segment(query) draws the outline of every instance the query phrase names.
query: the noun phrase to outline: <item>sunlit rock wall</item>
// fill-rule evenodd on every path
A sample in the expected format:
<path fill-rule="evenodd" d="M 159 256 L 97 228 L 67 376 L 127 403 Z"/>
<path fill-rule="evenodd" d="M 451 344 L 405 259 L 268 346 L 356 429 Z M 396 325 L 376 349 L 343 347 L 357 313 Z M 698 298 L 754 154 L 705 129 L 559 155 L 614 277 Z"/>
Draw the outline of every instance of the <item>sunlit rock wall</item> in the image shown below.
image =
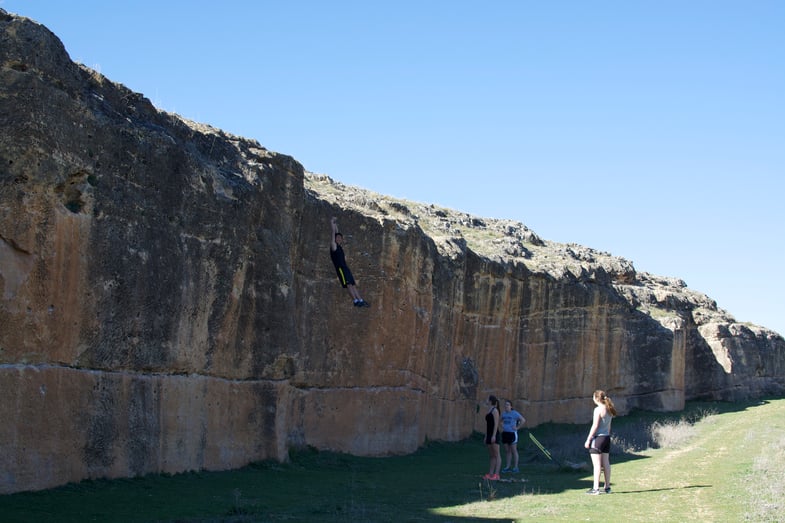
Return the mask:
<path fill-rule="evenodd" d="M 585 248 L 546 243 L 522 225 L 473 218 L 431 206 L 405 204 L 306 173 L 293 158 L 269 151 L 257 143 L 156 110 L 145 97 L 71 61 L 59 40 L 43 26 L 0 11 L 0 391 L 0 493 L 46 488 L 81 479 L 236 467 L 262 459 L 286 460 L 289 448 L 309 446 L 370 456 L 412 452 L 426 440 L 459 440 L 483 428 L 484 400 L 490 393 L 513 400 L 532 426 L 547 421 L 587 423 L 592 390 L 606 388 L 622 412 L 635 408 L 678 411 L 689 398 L 737 399 L 783 393 L 784 339 L 765 329 L 737 324 L 710 300 L 672 281 L 637 273 L 629 262 Z M 348 259 L 371 308 L 355 308 L 335 277 L 328 253 L 331 216 L 336 216 L 344 233 Z"/>

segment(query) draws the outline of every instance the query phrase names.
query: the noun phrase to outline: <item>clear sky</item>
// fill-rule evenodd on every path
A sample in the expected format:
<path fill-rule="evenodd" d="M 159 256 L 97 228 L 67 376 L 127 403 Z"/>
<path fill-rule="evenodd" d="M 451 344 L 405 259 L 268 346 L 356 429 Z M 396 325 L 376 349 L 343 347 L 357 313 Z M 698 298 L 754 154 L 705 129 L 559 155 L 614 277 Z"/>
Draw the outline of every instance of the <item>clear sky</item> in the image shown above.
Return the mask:
<path fill-rule="evenodd" d="M 481 216 L 519 220 L 547 240 L 584 245 L 632 260 L 638 270 L 682 279 L 740 320 L 764 325 L 785 335 L 785 47 L 785 0 L 625 0 L 590 2 L 582 0 L 412 1 L 133 1 L 0 0 L 0 7 L 47 25 L 63 42 L 72 58 L 147 96 L 157 107 L 259 142 L 269 149 L 294 156 L 308 170 L 391 196 L 435 204 Z"/>

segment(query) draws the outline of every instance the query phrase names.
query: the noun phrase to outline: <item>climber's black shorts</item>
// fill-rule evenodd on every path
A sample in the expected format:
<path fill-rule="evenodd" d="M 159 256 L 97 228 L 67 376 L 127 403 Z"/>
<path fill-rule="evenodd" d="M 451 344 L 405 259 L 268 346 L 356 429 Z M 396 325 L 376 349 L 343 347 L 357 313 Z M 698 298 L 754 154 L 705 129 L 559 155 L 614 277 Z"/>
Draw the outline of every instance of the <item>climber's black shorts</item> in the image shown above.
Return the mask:
<path fill-rule="evenodd" d="M 342 287 L 346 288 L 348 284 L 349 285 L 356 285 L 355 281 L 351 272 L 348 267 L 344 266 L 345 267 L 336 267 L 336 272 Z"/>

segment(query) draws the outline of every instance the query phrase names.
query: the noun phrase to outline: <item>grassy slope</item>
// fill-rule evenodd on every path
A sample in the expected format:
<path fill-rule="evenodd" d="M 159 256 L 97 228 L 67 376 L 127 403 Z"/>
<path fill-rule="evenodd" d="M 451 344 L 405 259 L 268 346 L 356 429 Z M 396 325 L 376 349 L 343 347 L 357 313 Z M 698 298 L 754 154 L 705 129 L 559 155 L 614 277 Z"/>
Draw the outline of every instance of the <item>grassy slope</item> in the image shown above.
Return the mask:
<path fill-rule="evenodd" d="M 716 405 L 717 413 L 696 424 L 693 437 L 678 447 L 624 452 L 613 460 L 614 495 L 585 496 L 591 481 L 589 472 L 560 469 L 546 461 L 530 443 L 522 445 L 524 482 L 490 484 L 480 479 L 487 466 L 487 456 L 479 438 L 455 444 L 432 444 L 414 455 L 387 459 L 357 458 L 327 453 L 305 452 L 294 455 L 290 464 L 263 463 L 237 471 L 220 473 L 195 473 L 124 480 L 87 482 L 42 492 L 0 496 L 0 520 L 7 521 L 439 521 L 443 522 L 535 520 L 542 521 L 745 521 L 745 514 L 754 514 L 753 521 L 778 521 L 780 510 L 770 504 L 782 503 L 782 472 L 785 468 L 785 452 L 771 450 L 785 448 L 785 399 L 749 406 Z M 588 426 L 539 427 L 535 432 L 546 445 L 561 439 L 580 446 Z M 618 419 L 613 429 L 619 434 L 632 433 L 663 415 L 641 413 Z M 751 480 L 777 480 L 781 485 L 770 502 L 763 502 L 747 484 Z M 552 447 L 553 455 L 567 455 L 569 449 Z"/>
<path fill-rule="evenodd" d="M 770 470 L 782 470 L 785 465 L 785 453 L 770 452 L 778 443 L 780 449 L 785 435 L 785 400 L 777 400 L 739 410 L 731 410 L 705 418 L 695 426 L 695 435 L 677 448 L 649 449 L 625 458 L 624 462 L 612 464 L 613 495 L 596 497 L 581 495 L 582 490 L 566 490 L 548 495 L 508 498 L 489 504 L 476 503 L 438 511 L 443 514 L 470 515 L 486 514 L 503 520 L 571 521 L 744 521 L 748 514 L 756 514 L 760 500 L 757 496 L 760 485 L 749 484 L 754 479 L 780 482 L 778 493 L 783 494 L 783 477 L 753 477 L 753 464 L 760 460 L 767 462 Z M 778 510 L 770 507 L 764 516 L 752 516 L 750 521 L 785 521 L 781 497 Z M 588 487 L 590 476 L 584 474 L 582 487 Z"/>

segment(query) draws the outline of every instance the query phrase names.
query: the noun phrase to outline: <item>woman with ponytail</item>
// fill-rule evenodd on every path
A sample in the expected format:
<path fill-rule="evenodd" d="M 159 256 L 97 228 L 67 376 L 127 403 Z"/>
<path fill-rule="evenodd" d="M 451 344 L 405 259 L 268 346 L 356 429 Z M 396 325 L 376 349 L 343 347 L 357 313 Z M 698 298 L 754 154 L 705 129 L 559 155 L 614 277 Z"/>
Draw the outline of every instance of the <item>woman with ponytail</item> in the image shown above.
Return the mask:
<path fill-rule="evenodd" d="M 593 395 L 595 406 L 593 413 L 593 422 L 584 446 L 589 450 L 593 465 L 593 487 L 586 493 L 592 495 L 600 494 L 599 485 L 600 472 L 604 470 L 604 492 L 607 494 L 611 493 L 611 470 L 609 457 L 611 440 L 611 420 L 617 413 L 613 403 L 604 391 L 596 390 Z"/>
<path fill-rule="evenodd" d="M 499 472 L 501 467 L 500 447 L 501 439 L 499 401 L 496 396 L 490 395 L 487 402 L 491 407 L 485 417 L 486 423 L 486 432 L 485 443 L 488 449 L 489 455 L 489 473 L 484 476 L 484 479 L 491 480 L 500 480 Z"/>

